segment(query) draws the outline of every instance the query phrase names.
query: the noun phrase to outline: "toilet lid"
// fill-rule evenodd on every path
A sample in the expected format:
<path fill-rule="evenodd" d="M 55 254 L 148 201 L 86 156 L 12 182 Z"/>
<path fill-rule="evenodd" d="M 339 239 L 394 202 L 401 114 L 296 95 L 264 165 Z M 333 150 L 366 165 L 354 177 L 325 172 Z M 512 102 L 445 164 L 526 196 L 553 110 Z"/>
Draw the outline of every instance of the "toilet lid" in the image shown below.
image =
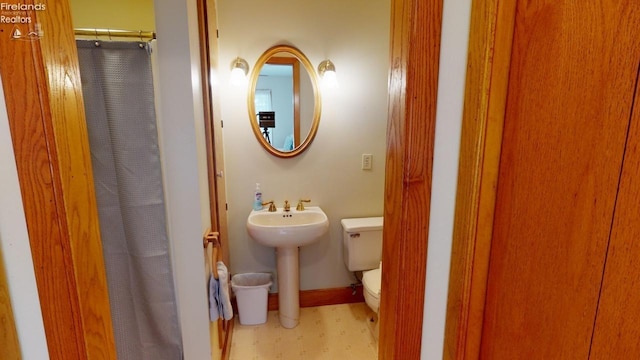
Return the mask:
<path fill-rule="evenodd" d="M 376 269 L 364 272 L 363 275 L 362 281 L 365 288 L 369 293 L 377 297 L 381 296 L 380 295 L 381 287 L 381 268 Z"/>

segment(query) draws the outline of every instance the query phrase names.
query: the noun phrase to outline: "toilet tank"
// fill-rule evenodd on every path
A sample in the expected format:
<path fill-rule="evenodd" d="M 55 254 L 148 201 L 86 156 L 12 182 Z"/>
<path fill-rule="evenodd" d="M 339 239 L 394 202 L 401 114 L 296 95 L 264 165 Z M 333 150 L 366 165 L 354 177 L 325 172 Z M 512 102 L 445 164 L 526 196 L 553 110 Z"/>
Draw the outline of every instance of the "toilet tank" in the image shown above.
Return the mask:
<path fill-rule="evenodd" d="M 381 259 L 382 249 L 382 239 L 383 217 L 370 217 L 366 218 L 360 218 L 342 219 L 341 222 L 343 229 L 343 257 L 346 267 L 351 271 L 363 271 L 378 268 Z"/>

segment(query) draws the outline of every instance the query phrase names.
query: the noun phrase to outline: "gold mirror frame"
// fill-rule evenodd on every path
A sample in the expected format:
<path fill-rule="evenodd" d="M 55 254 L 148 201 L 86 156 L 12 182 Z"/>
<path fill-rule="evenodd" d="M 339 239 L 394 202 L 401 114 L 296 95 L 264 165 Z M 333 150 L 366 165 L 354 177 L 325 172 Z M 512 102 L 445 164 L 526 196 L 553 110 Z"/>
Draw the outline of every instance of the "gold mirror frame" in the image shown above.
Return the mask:
<path fill-rule="evenodd" d="M 252 71 L 247 99 L 248 111 L 250 123 L 255 136 L 265 150 L 275 156 L 283 158 L 288 158 L 296 156 L 302 153 L 309 145 L 313 140 L 316 134 L 320 119 L 321 111 L 321 98 L 318 83 L 318 78 L 314 68 L 306 56 L 299 50 L 293 46 L 285 45 L 277 45 L 268 49 L 259 57 L 254 66 Z M 254 99 L 259 76 L 263 66 L 268 63 L 271 58 L 279 53 L 286 53 L 291 55 L 298 59 L 309 75 L 312 85 L 314 96 L 314 107 L 312 125 L 304 141 L 297 146 L 291 151 L 282 151 L 277 149 L 267 142 L 263 135 L 256 119 L 256 112 Z"/>

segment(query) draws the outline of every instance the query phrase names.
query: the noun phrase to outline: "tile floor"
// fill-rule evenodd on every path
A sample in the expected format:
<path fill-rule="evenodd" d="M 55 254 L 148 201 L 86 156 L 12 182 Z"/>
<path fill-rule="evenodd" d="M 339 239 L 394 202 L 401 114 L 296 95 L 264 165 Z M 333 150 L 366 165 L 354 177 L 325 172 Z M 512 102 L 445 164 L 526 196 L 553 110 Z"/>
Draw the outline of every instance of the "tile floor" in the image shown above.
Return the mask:
<path fill-rule="evenodd" d="M 306 308 L 302 308 L 300 314 L 300 323 L 295 329 L 286 329 L 280 325 L 277 311 L 269 311 L 266 324 L 250 326 L 241 325 L 236 315 L 230 355 L 230 360 L 269 360 L 273 359 L 292 360 L 302 359 L 307 360 L 362 360 L 377 359 L 377 347 L 367 317 L 371 312 L 365 303 L 356 303 Z"/>

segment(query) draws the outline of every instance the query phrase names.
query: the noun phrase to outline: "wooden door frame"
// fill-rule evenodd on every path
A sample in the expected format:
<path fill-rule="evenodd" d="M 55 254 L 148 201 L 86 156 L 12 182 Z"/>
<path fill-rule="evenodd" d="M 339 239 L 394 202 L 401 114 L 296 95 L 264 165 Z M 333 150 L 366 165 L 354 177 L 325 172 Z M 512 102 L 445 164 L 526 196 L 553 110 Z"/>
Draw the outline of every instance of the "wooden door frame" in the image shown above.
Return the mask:
<path fill-rule="evenodd" d="M 98 218 L 81 87 L 77 53 L 68 0 L 48 0 L 43 2 L 47 10 L 24 12 L 23 16 L 32 18 L 32 23 L 22 25 L 22 32 L 36 31 L 35 24 L 39 24 L 43 34 L 41 38 L 15 40 L 10 37 L 11 26 L 4 24 L 0 36 L 0 68 L 23 202 L 50 359 L 82 359 L 91 358 L 112 359 L 116 357 Z"/>
<path fill-rule="evenodd" d="M 419 359 L 421 355 L 428 233 L 430 208 L 431 190 L 439 64 L 443 1 L 393 0 L 391 6 L 391 51 L 389 85 L 389 110 L 388 117 L 383 244 L 383 259 L 382 286 L 380 320 L 379 358 L 384 360 L 399 359 Z"/>
<path fill-rule="evenodd" d="M 444 346 L 444 359 L 479 359 L 490 252 L 502 138 L 515 18 L 516 2 L 495 0 L 472 1 L 469 47 L 459 166 L 450 275 Z"/>
<path fill-rule="evenodd" d="M 213 89 L 211 81 L 212 72 L 215 71 L 217 53 L 217 29 L 215 4 L 208 0 L 197 0 L 201 77 L 204 115 L 205 135 L 207 158 L 207 169 L 211 230 L 219 233 L 219 242 L 221 249 L 217 258 L 229 266 L 229 250 L 226 221 L 226 205 L 221 204 L 221 192 L 216 173 L 224 174 L 217 159 L 216 152 L 221 151 L 222 139 L 220 132 L 221 128 L 217 127 L 214 115 L 214 106 Z M 213 325 L 217 328 L 219 349 L 212 349 L 212 358 L 216 358 L 215 352 L 220 350 L 220 358 L 224 360 L 229 358 L 233 333 L 234 321 L 219 319 L 216 323 L 210 324 L 210 331 L 214 332 Z M 224 182 L 224 178 L 220 177 L 220 181 Z M 210 22 L 210 18 L 215 19 Z M 216 37 L 212 39 L 214 33 Z"/>

